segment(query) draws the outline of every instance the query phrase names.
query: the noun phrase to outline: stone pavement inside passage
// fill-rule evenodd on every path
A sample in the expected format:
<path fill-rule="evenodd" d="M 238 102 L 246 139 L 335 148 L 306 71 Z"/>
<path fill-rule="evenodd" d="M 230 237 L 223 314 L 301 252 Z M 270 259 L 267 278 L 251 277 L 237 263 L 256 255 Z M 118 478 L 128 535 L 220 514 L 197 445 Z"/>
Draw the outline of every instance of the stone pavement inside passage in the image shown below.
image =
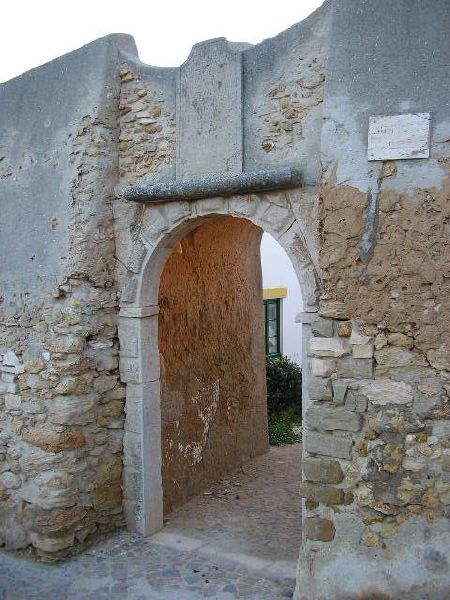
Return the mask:
<path fill-rule="evenodd" d="M 270 452 L 246 464 L 238 471 L 216 483 L 169 516 L 162 532 L 146 539 L 124 531 L 116 533 L 82 554 L 58 565 L 46 565 L 4 553 L 0 554 L 0 600 L 100 600 L 105 599 L 154 600 L 194 600 L 203 598 L 267 600 L 292 597 L 300 539 L 300 502 L 298 492 L 300 472 L 300 445 L 272 448 Z"/>

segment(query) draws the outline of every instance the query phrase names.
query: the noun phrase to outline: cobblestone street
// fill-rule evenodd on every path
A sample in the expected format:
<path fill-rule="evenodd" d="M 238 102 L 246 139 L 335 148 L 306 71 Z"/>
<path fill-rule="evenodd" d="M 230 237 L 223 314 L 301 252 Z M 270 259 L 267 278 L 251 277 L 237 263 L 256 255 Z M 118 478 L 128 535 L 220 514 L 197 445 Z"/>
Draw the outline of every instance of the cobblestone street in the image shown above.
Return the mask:
<path fill-rule="evenodd" d="M 292 597 L 300 534 L 300 503 L 298 497 L 299 462 L 300 448 L 298 444 L 282 448 L 271 448 L 269 453 L 256 459 L 237 472 L 212 486 L 170 516 L 163 531 L 148 539 L 125 532 L 119 532 L 86 552 L 60 565 L 45 565 L 4 553 L 0 554 L 0 600 L 99 600 L 112 598 L 135 600 L 193 600 L 202 598 L 267 600 Z"/>

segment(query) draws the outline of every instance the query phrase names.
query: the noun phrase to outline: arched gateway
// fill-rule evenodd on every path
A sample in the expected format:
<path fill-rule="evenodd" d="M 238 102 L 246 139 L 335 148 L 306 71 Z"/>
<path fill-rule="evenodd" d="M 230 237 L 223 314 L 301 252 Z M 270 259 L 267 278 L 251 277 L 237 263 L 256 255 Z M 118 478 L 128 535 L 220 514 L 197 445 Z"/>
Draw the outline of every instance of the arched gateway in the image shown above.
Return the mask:
<path fill-rule="evenodd" d="M 158 339 L 158 295 L 160 276 L 168 257 L 172 254 L 183 237 L 209 219 L 223 215 L 248 219 L 276 238 L 290 256 L 302 286 L 303 296 L 308 307 L 317 310 L 316 304 L 319 294 L 319 285 L 316 271 L 305 243 L 300 219 L 304 216 L 303 225 L 308 222 L 309 203 L 302 201 L 302 192 L 290 191 L 204 199 L 182 204 L 155 205 L 147 208 L 143 216 L 143 224 L 140 234 L 145 250 L 141 270 L 137 278 L 136 296 L 134 302 L 123 305 L 119 313 L 119 326 L 121 378 L 127 385 L 126 416 L 124 446 L 124 490 L 127 519 L 130 528 L 146 535 L 159 530 L 162 526 L 162 503 L 161 456 L 160 373 Z M 294 202 L 297 206 L 297 218 L 291 207 Z"/>
<path fill-rule="evenodd" d="M 215 39 L 196 45 L 181 68 L 159 69 L 140 63 L 131 37 L 112 34 L 0 86 L 1 285 L 0 301 L 0 544 L 12 549 L 31 548 L 46 559 L 63 558 L 97 535 L 122 525 L 148 536 L 162 525 L 160 375 L 158 340 L 158 291 L 163 267 L 183 236 L 219 218 L 243 218 L 273 235 L 290 256 L 303 292 L 303 419 L 302 541 L 295 597 L 299 600 L 448 597 L 449 420 L 448 289 L 448 208 L 450 173 L 448 1 L 330 0 L 303 22 L 256 46 Z M 251 260 L 243 242 L 233 259 Z"/>

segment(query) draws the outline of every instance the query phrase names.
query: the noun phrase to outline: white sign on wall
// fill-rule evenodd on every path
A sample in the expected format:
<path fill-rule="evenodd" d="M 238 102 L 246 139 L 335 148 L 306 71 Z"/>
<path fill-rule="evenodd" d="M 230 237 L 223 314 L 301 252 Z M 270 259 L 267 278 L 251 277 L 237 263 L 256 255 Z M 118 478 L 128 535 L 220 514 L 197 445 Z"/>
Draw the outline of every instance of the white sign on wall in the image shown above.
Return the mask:
<path fill-rule="evenodd" d="M 405 114 L 376 116 L 369 117 L 368 146 L 368 160 L 383 160 L 406 159 L 429 158 L 430 113 Z"/>

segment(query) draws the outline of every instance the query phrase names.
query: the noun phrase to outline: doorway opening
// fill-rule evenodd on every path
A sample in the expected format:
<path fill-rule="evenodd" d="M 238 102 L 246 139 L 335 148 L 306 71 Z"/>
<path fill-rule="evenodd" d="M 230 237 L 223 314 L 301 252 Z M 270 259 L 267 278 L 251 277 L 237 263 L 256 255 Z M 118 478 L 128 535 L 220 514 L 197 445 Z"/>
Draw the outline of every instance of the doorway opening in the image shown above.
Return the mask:
<path fill-rule="evenodd" d="M 266 371 L 268 326 L 272 330 L 273 319 L 265 324 L 265 316 L 274 312 L 265 305 L 261 258 L 261 241 L 264 231 L 247 219 L 229 216 L 206 218 L 178 242 L 166 262 L 160 277 L 158 302 L 159 308 L 158 340 L 160 359 L 160 377 L 162 480 L 165 527 L 159 537 L 177 544 L 202 544 L 207 552 L 223 553 L 260 568 L 273 570 L 275 575 L 294 577 L 300 542 L 300 499 L 298 493 L 301 454 L 299 445 L 269 447 L 266 387 Z M 295 328 L 295 322 L 290 323 L 291 309 L 282 310 L 292 287 L 289 279 L 284 286 L 288 291 L 279 302 L 276 341 L 272 332 L 271 343 L 277 342 L 280 357 L 287 338 Z M 272 259 L 282 274 L 279 251 Z M 300 354 L 301 336 L 298 330 L 297 351 Z"/>

